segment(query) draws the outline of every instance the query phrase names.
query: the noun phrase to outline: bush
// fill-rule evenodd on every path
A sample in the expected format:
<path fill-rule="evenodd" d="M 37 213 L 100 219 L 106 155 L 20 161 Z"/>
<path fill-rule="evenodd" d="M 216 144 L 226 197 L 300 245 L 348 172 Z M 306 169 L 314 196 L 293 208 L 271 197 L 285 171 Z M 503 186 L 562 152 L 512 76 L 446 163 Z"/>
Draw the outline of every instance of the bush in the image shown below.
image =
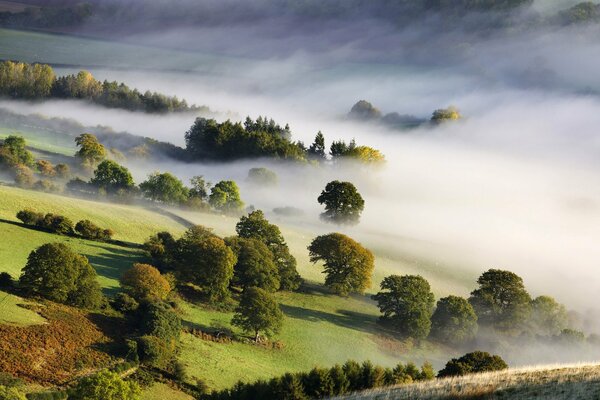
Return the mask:
<path fill-rule="evenodd" d="M 131 375 L 129 379 L 139 384 L 143 388 L 149 387 L 154 384 L 155 378 L 153 374 L 143 368 L 139 368 L 135 373 Z"/>
<path fill-rule="evenodd" d="M 48 230 L 51 232 L 64 235 L 73 235 L 73 222 L 68 218 L 64 216 L 49 213 L 44 216 L 42 221 L 38 224 L 43 228 Z"/>
<path fill-rule="evenodd" d="M 52 392 L 47 392 L 31 393 L 27 394 L 27 399 L 30 400 L 66 400 L 68 397 L 68 393 L 64 391 L 50 391 Z"/>
<path fill-rule="evenodd" d="M 5 272 L 1 272 L 0 275 L 0 288 L 9 288 L 13 286 L 13 281 L 12 277 L 9 273 Z M 0 380 L 0 384 L 2 384 L 1 379 Z"/>
<path fill-rule="evenodd" d="M 75 400 L 139 400 L 141 397 L 141 389 L 136 382 L 128 381 L 123 380 L 119 375 L 113 372 L 105 371 L 93 376 L 84 378 L 79 381 L 69 398 Z"/>
<path fill-rule="evenodd" d="M 22 393 L 17 389 L 13 387 L 0 386 L 0 400 L 27 400 L 27 399 L 23 393 Z"/>
<path fill-rule="evenodd" d="M 178 361 L 174 363 L 173 368 L 173 375 L 175 379 L 179 382 L 185 382 L 187 378 L 187 373 L 185 365 L 182 362 Z"/>
<path fill-rule="evenodd" d="M 132 297 L 126 293 L 122 292 L 118 292 L 115 296 L 113 300 L 113 305 L 115 309 L 124 313 L 132 312 L 138 309 L 139 303 Z"/>
<path fill-rule="evenodd" d="M 25 209 L 18 212 L 16 215 L 17 218 L 27 225 L 39 225 L 41 220 L 43 220 L 44 216 L 42 213 L 38 213 L 29 209 Z"/>
<path fill-rule="evenodd" d="M 173 358 L 176 349 L 175 343 L 167 341 L 155 336 L 146 335 L 138 338 L 138 351 L 141 362 L 152 367 L 163 369 L 170 363 Z"/>
<path fill-rule="evenodd" d="M 81 236 L 86 239 L 93 240 L 99 240 L 103 241 L 110 240 L 113 234 L 114 234 L 112 230 L 108 229 L 103 229 L 88 220 L 80 220 L 75 226 L 75 231 Z"/>
<path fill-rule="evenodd" d="M 140 330 L 143 335 L 150 335 L 158 337 L 168 342 L 175 341 L 179 339 L 182 327 L 180 318 L 171 308 L 171 307 L 164 303 L 147 303 L 137 311 L 140 313 Z"/>
<path fill-rule="evenodd" d="M 163 277 L 155 267 L 147 264 L 135 263 L 131 269 L 125 271 L 120 280 L 121 287 L 131 296 L 138 300 L 164 300 L 171 290 L 171 286 L 165 277 Z"/>
<path fill-rule="evenodd" d="M 468 353 L 458 359 L 454 358 L 448 361 L 444 369 L 438 372 L 438 377 L 455 376 L 459 376 L 472 373 L 476 373 L 490 371 L 497 371 L 507 369 L 508 366 L 504 360 L 498 355 L 492 355 L 486 352 L 478 351 Z"/>
<path fill-rule="evenodd" d="M 39 180 L 33 185 L 33 189 L 39 191 L 47 192 L 50 193 L 58 193 L 62 191 L 62 187 L 58 185 L 51 181 L 47 179 L 42 179 L 44 180 Z"/>

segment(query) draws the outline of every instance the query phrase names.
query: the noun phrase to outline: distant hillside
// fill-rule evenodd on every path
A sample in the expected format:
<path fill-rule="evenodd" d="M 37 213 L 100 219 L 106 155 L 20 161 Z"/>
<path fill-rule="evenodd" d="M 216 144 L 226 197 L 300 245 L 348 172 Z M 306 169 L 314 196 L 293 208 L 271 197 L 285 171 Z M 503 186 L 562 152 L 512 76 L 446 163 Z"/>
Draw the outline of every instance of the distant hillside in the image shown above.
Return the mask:
<path fill-rule="evenodd" d="M 600 398 L 600 364 L 577 364 L 573 365 L 549 365 L 469 375 L 463 377 L 439 379 L 423 383 L 399 386 L 391 388 L 368 391 L 348 396 L 336 398 L 347 400 L 400 400 L 417 399 L 421 400 L 448 399 L 548 399 L 556 400 L 587 399 L 595 399 Z"/>

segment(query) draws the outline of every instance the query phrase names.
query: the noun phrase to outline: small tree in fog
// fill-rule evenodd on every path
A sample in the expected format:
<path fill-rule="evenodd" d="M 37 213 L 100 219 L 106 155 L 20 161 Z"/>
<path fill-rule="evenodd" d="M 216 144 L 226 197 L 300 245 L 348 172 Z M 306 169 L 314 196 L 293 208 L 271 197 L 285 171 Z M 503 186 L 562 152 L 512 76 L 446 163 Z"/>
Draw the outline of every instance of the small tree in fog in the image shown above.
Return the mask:
<path fill-rule="evenodd" d="M 326 221 L 341 224 L 358 224 L 360 215 L 364 208 L 365 203 L 362 197 L 353 184 L 349 182 L 342 182 L 337 180 L 328 183 L 318 198 L 318 202 L 325 205 L 325 212 L 321 214 L 321 218 Z"/>
<path fill-rule="evenodd" d="M 466 299 L 456 296 L 449 296 L 440 299 L 437 303 L 436 309 L 431 318 L 431 336 L 444 343 L 455 345 L 459 345 L 475 338 L 478 329 L 477 316 L 472 306 Z"/>
<path fill-rule="evenodd" d="M 244 204 L 241 199 L 239 189 L 237 185 L 234 181 L 219 181 L 211 190 L 209 201 L 210 205 L 219 211 L 226 213 L 236 213 L 242 210 L 244 206 Z"/>
<path fill-rule="evenodd" d="M 187 200 L 189 191 L 177 177 L 169 173 L 160 173 L 156 172 L 148 176 L 148 179 L 139 185 L 144 196 L 152 200 L 170 204 L 179 204 L 184 202 Z"/>
<path fill-rule="evenodd" d="M 392 327 L 399 332 L 406 336 L 418 339 L 422 339 L 427 337 L 431 328 L 431 319 L 434 303 L 434 296 L 431 291 L 429 283 L 421 276 L 411 275 L 397 276 L 399 275 L 392 275 L 385 278 L 381 283 L 381 291 L 371 297 L 377 301 L 379 309 L 384 314 L 380 318 L 383 323 Z"/>
<path fill-rule="evenodd" d="M 93 166 L 105 159 L 107 155 L 107 152 L 105 148 L 93 134 L 85 133 L 76 137 L 75 142 L 79 149 L 74 155 L 79 158 L 84 165 L 89 166 Z"/>
<path fill-rule="evenodd" d="M 255 341 L 259 341 L 261 332 L 269 334 L 277 334 L 280 330 L 283 323 L 283 314 L 273 296 L 265 290 L 254 287 L 250 287 L 245 290 L 241 297 L 239 305 L 236 309 L 235 314 L 232 320 L 232 324 L 254 334 Z"/>
<path fill-rule="evenodd" d="M 370 250 L 366 249 L 359 243 L 347 236 L 339 233 L 333 233 L 316 237 L 311 243 L 308 248 L 311 262 L 315 263 L 320 260 L 324 263 L 325 285 L 332 289 L 335 293 L 345 296 L 351 293 L 363 293 L 370 286 L 372 273 L 374 269 L 374 257 Z"/>
<path fill-rule="evenodd" d="M 90 183 L 99 189 L 105 190 L 108 193 L 115 194 L 124 191 L 130 190 L 134 187 L 134 183 L 132 175 L 126 167 L 122 166 L 115 162 L 110 160 L 103 160 L 94 172 L 94 176 L 91 180 Z"/>
<path fill-rule="evenodd" d="M 247 181 L 255 185 L 264 186 L 276 186 L 278 183 L 278 179 L 277 174 L 273 171 L 269 169 L 262 167 L 257 168 L 251 168 L 248 172 Z"/>
<path fill-rule="evenodd" d="M 195 176 L 191 178 L 190 182 L 192 186 L 189 192 L 189 197 L 196 197 L 204 201 L 208 200 L 211 183 L 205 180 L 201 174 L 200 176 Z"/>
<path fill-rule="evenodd" d="M 568 316 L 565 307 L 550 296 L 540 296 L 532 300 L 531 319 L 530 317 L 531 328 L 534 334 L 551 336 L 559 334 L 564 329 L 568 327 Z"/>
<path fill-rule="evenodd" d="M 325 140 L 324 136 L 320 130 L 315 137 L 314 141 L 308 149 L 308 154 L 310 158 L 318 160 L 322 160 L 326 159 L 326 149 Z"/>

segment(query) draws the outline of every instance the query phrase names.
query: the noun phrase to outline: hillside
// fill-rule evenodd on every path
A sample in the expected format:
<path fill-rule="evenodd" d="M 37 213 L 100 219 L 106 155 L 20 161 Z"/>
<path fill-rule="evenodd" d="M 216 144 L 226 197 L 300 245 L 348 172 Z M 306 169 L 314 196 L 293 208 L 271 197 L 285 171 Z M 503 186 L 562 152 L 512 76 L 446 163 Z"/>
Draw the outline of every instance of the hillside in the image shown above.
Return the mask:
<path fill-rule="evenodd" d="M 547 365 L 476 374 L 453 378 L 437 379 L 429 382 L 400 386 L 387 389 L 368 391 L 342 397 L 336 397 L 336 399 L 353 400 L 400 400 L 417 399 L 421 400 L 462 399 L 542 399 L 556 400 L 589 399 L 599 398 L 600 392 L 600 364 L 575 364 L 573 365 Z"/>

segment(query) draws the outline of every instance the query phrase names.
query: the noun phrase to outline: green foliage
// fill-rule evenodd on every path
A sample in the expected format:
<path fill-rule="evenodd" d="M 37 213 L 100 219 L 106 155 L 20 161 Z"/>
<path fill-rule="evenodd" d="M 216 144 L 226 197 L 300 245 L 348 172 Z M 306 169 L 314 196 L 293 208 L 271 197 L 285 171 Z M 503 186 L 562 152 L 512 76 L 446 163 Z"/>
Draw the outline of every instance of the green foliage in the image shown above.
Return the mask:
<path fill-rule="evenodd" d="M 458 359 L 454 358 L 448 361 L 444 369 L 438 372 L 438 377 L 455 376 L 459 376 L 472 373 L 503 370 L 508 368 L 508 366 L 504 360 L 498 355 L 492 355 L 486 352 L 478 351 L 468 353 Z"/>
<path fill-rule="evenodd" d="M 73 235 L 73 224 L 71 220 L 65 216 L 57 215 L 49 213 L 45 215 L 28 209 L 19 211 L 16 215 L 17 218 L 27 225 L 33 226 L 50 232 L 65 235 Z"/>
<path fill-rule="evenodd" d="M 86 258 L 73 252 L 69 247 L 61 243 L 48 243 L 31 252 L 26 265 L 23 269 L 19 282 L 21 287 L 29 294 L 41 296 L 53 301 L 85 308 L 94 308 L 99 306 L 102 300 L 102 296 L 99 285 L 96 281 L 96 274 Z"/>
<path fill-rule="evenodd" d="M 241 238 L 252 239 L 256 239 L 267 245 L 272 254 L 279 273 L 280 289 L 291 291 L 298 289 L 302 283 L 302 279 L 296 269 L 297 261 L 291 254 L 283 236 L 278 226 L 272 224 L 264 217 L 264 213 L 260 210 L 256 210 L 240 218 L 240 220 L 236 225 L 236 232 Z"/>
<path fill-rule="evenodd" d="M 0 95 L 14 98 L 31 99 L 35 99 L 47 97 L 50 93 L 53 84 L 55 80 L 55 76 L 52 68 L 47 65 L 39 64 L 35 64 L 17 63 L 9 61 L 0 63 Z"/>
<path fill-rule="evenodd" d="M 44 219 L 44 215 L 41 213 L 39 213 L 29 209 L 19 211 L 16 215 L 17 219 L 21 220 L 24 224 L 29 225 L 38 225 Z"/>
<path fill-rule="evenodd" d="M 478 279 L 479 288 L 472 292 L 469 301 L 472 305 L 478 317 L 480 326 L 489 326 L 499 331 L 508 333 L 522 330 L 524 325 L 529 317 L 531 309 L 531 299 L 524 286 L 522 278 L 512 272 L 494 269 L 490 269 L 482 274 Z"/>
<path fill-rule="evenodd" d="M 137 400 L 141 399 L 141 389 L 136 382 L 123 380 L 118 374 L 113 372 L 104 371 L 92 376 L 83 378 L 78 382 L 73 391 L 69 396 L 69 399 L 80 400 Z"/>
<path fill-rule="evenodd" d="M 156 172 L 148 176 L 147 180 L 143 182 L 139 185 L 144 196 L 154 201 L 159 201 L 168 204 L 179 204 L 183 203 L 188 199 L 189 191 L 177 177 L 169 173 L 160 173 Z"/>
<path fill-rule="evenodd" d="M 176 342 L 172 340 L 168 341 L 156 336 L 146 335 L 139 338 L 137 343 L 138 352 L 140 361 L 145 364 L 155 368 L 164 369 L 170 364 L 174 357 L 176 350 Z"/>
<path fill-rule="evenodd" d="M 17 388 L 11 387 L 1 386 L 0 384 L 0 400 L 27 400 L 27 397 L 21 392 Z"/>
<path fill-rule="evenodd" d="M 164 278 L 156 268 L 147 264 L 135 263 L 132 268 L 124 272 L 120 280 L 120 283 L 123 290 L 137 300 L 164 300 L 170 292 L 172 288 L 168 281 Z"/>
<path fill-rule="evenodd" d="M 136 299 L 132 297 L 128 294 L 123 292 L 118 292 L 115 296 L 113 300 L 113 306 L 118 310 L 122 312 L 127 313 L 132 312 L 138 309 L 139 305 Z"/>
<path fill-rule="evenodd" d="M 130 190 L 134 187 L 134 181 L 128 169 L 110 160 L 103 160 L 94 172 L 94 176 L 91 180 L 90 183 L 99 189 L 101 189 L 111 194 L 116 194 L 123 191 L 126 192 Z"/>
<path fill-rule="evenodd" d="M 234 181 L 219 181 L 211 190 L 209 201 L 210 205 L 220 212 L 235 214 L 243 209 L 244 205 L 240 197 L 239 189 L 237 185 Z"/>
<path fill-rule="evenodd" d="M 139 328 L 142 335 L 148 335 L 160 338 L 168 343 L 178 341 L 180 337 L 182 327 L 180 318 L 169 305 L 161 302 L 150 302 L 142 305 L 138 311 L 140 317 Z"/>
<path fill-rule="evenodd" d="M 466 299 L 456 296 L 449 296 L 440 299 L 437 303 L 436 309 L 431 319 L 431 336 L 444 343 L 455 345 L 461 345 L 475 338 L 478 329 L 477 320 L 477 316 L 472 306 Z"/>
<path fill-rule="evenodd" d="M 0 288 L 8 288 L 12 287 L 14 283 L 13 280 L 12 276 L 7 272 L 1 272 L 0 275 Z"/>
<path fill-rule="evenodd" d="M 90 166 L 94 166 L 106 158 L 107 154 L 105 147 L 104 147 L 93 134 L 85 133 L 76 137 L 75 142 L 79 149 L 75 154 L 81 161 L 83 165 Z"/>
<path fill-rule="evenodd" d="M 222 239 L 212 235 L 198 238 L 187 238 L 184 236 L 179 242 L 179 256 L 177 260 L 178 270 L 183 277 L 201 288 L 208 298 L 209 302 L 216 302 L 224 300 L 229 297 L 228 287 L 234 274 L 234 266 L 237 260 L 235 255 Z"/>
<path fill-rule="evenodd" d="M 234 276 L 231 284 L 243 288 L 258 287 L 267 291 L 272 292 L 277 291 L 280 286 L 279 272 L 273 260 L 273 255 L 267 246 L 262 242 L 256 239 L 249 239 L 236 237 L 226 238 L 226 243 L 233 251 L 237 257 L 237 261 L 234 267 Z"/>
<path fill-rule="evenodd" d="M 190 181 L 192 186 L 189 192 L 189 198 L 198 198 L 203 201 L 207 201 L 209 197 L 209 192 L 211 184 L 210 182 L 206 181 L 202 175 L 198 176 L 194 176 Z"/>
<path fill-rule="evenodd" d="M 392 275 L 385 278 L 381 283 L 381 291 L 371 297 L 377 301 L 380 311 L 384 314 L 381 318 L 382 321 L 404 335 L 418 339 L 423 339 L 427 337 L 431 328 L 431 319 L 434 303 L 434 296 L 431 291 L 429 283 L 421 276 L 409 275 L 400 276 L 396 275 Z"/>
<path fill-rule="evenodd" d="M 458 120 L 462 118 L 460 112 L 456 107 L 451 106 L 445 109 L 439 109 L 434 111 L 431 118 L 431 122 L 438 124 L 445 122 Z"/>
<path fill-rule="evenodd" d="M 144 249 L 153 260 L 153 263 L 163 269 L 173 268 L 175 262 L 174 257 L 177 250 L 177 242 L 173 236 L 168 232 L 160 232 L 152 236 L 143 245 Z"/>
<path fill-rule="evenodd" d="M 322 219 L 329 222 L 333 222 L 339 224 L 358 224 L 360 215 L 364 208 L 365 203 L 362 197 L 353 184 L 349 182 L 341 182 L 336 180 L 328 183 L 318 198 L 318 202 L 325 205 L 325 212 L 321 214 Z"/>
<path fill-rule="evenodd" d="M 311 243 L 308 248 L 311 262 L 323 261 L 324 265 L 324 273 L 326 274 L 325 285 L 332 289 L 335 293 L 345 296 L 351 293 L 363 293 L 371 284 L 371 278 L 374 268 L 374 257 L 370 250 L 366 249 L 359 243 L 347 236 L 339 233 L 333 233 L 316 237 Z"/>
<path fill-rule="evenodd" d="M 539 335 L 545 335 L 549 336 L 559 334 L 562 330 L 567 328 L 568 324 L 568 316 L 565 307 L 550 296 L 539 296 L 532 300 L 531 306 L 532 304 L 531 315 L 529 321 L 531 325 L 532 332 Z"/>
<path fill-rule="evenodd" d="M 324 136 L 320 130 L 316 135 L 314 140 L 310 147 L 308 148 L 307 152 L 308 156 L 312 159 L 319 160 L 321 161 L 326 159 L 326 149 L 325 140 Z"/>
<path fill-rule="evenodd" d="M 239 305 L 236 309 L 235 314 L 232 320 L 232 324 L 239 327 L 248 332 L 254 333 L 256 342 L 259 340 L 261 331 L 268 334 L 277 334 L 280 330 L 283 323 L 283 314 L 274 298 L 266 291 L 262 289 L 254 287 L 249 287 L 243 293 Z"/>
<path fill-rule="evenodd" d="M 34 161 L 33 155 L 26 149 L 26 140 L 21 136 L 16 136 L 12 135 L 5 138 L 0 148 L 2 149 L 4 155 L 2 159 L 4 163 L 13 166 L 20 164 L 33 167 Z"/>
<path fill-rule="evenodd" d="M 251 168 L 248 172 L 247 181 L 255 185 L 262 186 L 276 186 L 278 183 L 278 178 L 276 173 L 268 168 L 261 167 L 259 168 Z"/>
<path fill-rule="evenodd" d="M 103 229 L 88 220 L 82 220 L 77 222 L 75 226 L 75 231 L 82 237 L 86 239 L 93 240 L 105 241 L 110 240 L 114 233 L 109 229 Z"/>
<path fill-rule="evenodd" d="M 282 128 L 272 120 L 260 117 L 255 121 L 247 117 L 243 125 L 239 123 L 234 123 L 228 120 L 220 124 L 213 119 L 197 118 L 193 125 L 186 134 L 186 145 L 188 153 L 195 159 L 211 159 L 226 160 L 248 158 L 271 157 L 285 159 L 301 160 L 305 158 L 304 150 L 299 143 L 295 143 L 290 140 L 291 134 L 287 126 Z"/>
<path fill-rule="evenodd" d="M 595 23 L 600 22 L 600 5 L 590 1 L 579 3 L 566 10 L 562 11 L 557 15 L 560 22 L 566 25 L 582 23 Z"/>

